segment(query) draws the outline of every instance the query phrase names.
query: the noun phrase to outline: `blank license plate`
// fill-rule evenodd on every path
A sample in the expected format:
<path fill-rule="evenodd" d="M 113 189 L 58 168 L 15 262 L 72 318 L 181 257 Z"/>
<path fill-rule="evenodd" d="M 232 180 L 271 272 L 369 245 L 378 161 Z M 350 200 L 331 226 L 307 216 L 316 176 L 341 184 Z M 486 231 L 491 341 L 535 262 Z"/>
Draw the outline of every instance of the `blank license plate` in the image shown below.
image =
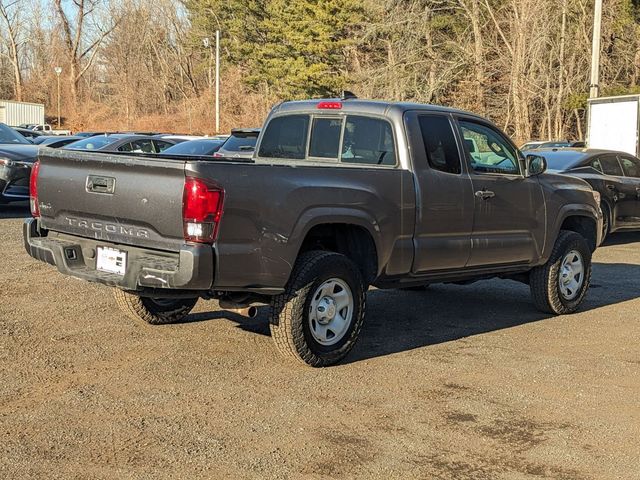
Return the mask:
<path fill-rule="evenodd" d="M 116 249 L 105 247 L 97 247 L 97 259 L 96 268 L 99 270 L 120 275 L 124 275 L 126 270 L 126 263 L 127 253 Z"/>

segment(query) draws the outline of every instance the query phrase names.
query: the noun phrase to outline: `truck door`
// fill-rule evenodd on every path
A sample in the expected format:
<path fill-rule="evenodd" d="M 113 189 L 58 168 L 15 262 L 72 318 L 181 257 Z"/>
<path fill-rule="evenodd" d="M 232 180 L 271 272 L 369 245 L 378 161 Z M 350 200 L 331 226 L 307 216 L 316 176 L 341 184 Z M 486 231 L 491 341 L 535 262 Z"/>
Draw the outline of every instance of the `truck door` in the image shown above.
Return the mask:
<path fill-rule="evenodd" d="M 474 194 L 474 217 L 471 253 L 467 267 L 496 266 L 522 263 L 526 264 L 538 259 L 544 246 L 545 224 L 545 209 L 542 189 L 537 178 L 524 178 L 519 152 L 505 136 L 492 125 L 475 118 L 459 117 L 458 122 L 462 136 Z"/>
<path fill-rule="evenodd" d="M 464 267 L 470 255 L 470 241 L 473 217 L 473 196 L 470 178 L 461 161 L 461 151 L 455 135 L 453 120 L 448 113 L 432 113 L 406 112 L 405 123 L 410 144 L 411 154 L 416 181 L 417 201 L 414 240 L 415 255 L 412 271 L 417 273 L 460 268 Z"/>
<path fill-rule="evenodd" d="M 618 157 L 624 173 L 624 177 L 621 181 L 620 187 L 624 194 L 624 198 L 621 199 L 619 205 L 619 213 L 623 220 L 626 226 L 633 227 L 640 225 L 640 160 L 629 155 L 619 154 Z"/>

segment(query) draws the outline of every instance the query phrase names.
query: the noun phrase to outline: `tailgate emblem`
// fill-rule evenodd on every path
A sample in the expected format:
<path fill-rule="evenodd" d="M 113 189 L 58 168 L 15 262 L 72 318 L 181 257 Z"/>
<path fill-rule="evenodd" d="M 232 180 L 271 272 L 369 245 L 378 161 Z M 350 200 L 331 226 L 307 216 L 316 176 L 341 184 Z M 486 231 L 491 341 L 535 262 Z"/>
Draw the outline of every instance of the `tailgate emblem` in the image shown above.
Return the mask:
<path fill-rule="evenodd" d="M 86 191 L 90 193 L 113 194 L 115 191 L 115 178 L 111 177 L 92 175 L 88 175 L 86 182 Z"/>

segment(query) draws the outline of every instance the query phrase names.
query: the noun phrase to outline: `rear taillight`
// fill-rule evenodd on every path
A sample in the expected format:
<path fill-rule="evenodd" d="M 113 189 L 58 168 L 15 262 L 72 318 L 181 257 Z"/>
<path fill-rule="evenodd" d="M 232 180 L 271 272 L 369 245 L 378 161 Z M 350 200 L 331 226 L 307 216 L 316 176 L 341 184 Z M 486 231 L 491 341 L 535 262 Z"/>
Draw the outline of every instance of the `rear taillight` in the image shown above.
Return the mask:
<path fill-rule="evenodd" d="M 40 217 L 40 213 L 38 201 L 38 178 L 40 166 L 40 162 L 38 159 L 33 165 L 31 169 L 29 185 L 30 197 L 30 205 L 31 213 L 34 218 Z"/>
<path fill-rule="evenodd" d="M 187 177 L 184 184 L 183 203 L 183 213 L 184 239 L 188 241 L 202 243 L 212 243 L 215 241 L 223 211 L 224 191 L 217 187 L 209 185 L 201 179 Z"/>

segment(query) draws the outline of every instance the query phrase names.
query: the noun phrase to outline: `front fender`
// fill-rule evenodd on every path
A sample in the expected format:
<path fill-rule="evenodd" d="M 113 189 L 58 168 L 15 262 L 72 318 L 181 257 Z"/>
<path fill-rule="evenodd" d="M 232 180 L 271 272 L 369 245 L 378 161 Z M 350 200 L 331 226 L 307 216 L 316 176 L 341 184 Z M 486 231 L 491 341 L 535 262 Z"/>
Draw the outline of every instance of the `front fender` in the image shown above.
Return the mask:
<path fill-rule="evenodd" d="M 603 217 L 602 212 L 599 207 L 587 204 L 582 204 L 575 203 L 562 206 L 555 217 L 553 222 L 550 227 L 550 241 L 546 242 L 543 254 L 543 263 L 546 263 L 550 256 L 556 239 L 563 225 L 568 218 L 575 216 L 588 218 L 595 221 L 596 227 L 595 237 L 596 239 L 596 247 L 600 245 L 602 241 L 602 229 Z"/>

